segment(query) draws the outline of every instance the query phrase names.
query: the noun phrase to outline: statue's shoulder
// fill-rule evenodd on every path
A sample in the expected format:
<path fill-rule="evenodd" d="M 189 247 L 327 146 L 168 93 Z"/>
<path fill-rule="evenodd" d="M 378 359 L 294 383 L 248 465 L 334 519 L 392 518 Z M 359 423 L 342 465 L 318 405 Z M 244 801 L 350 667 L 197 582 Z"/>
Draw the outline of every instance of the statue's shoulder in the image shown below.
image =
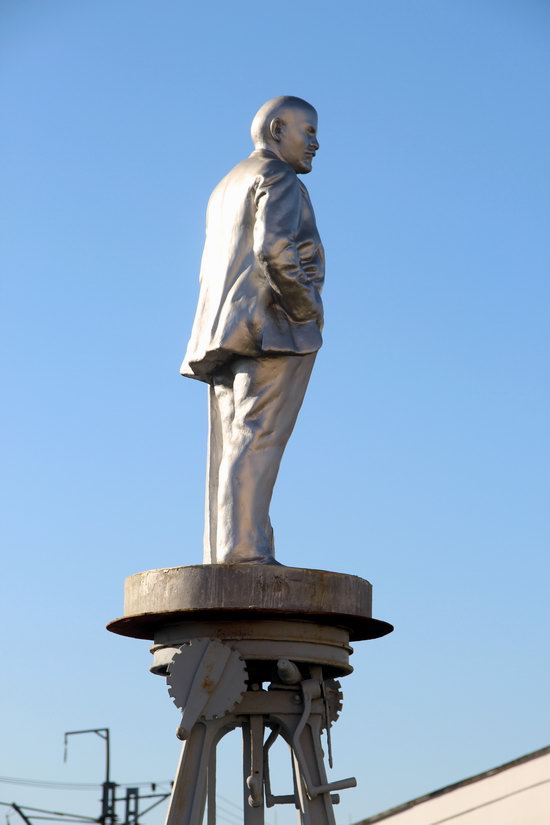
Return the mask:
<path fill-rule="evenodd" d="M 266 156 L 254 152 L 243 160 L 233 168 L 229 174 L 238 176 L 243 175 L 257 176 L 260 175 L 268 177 L 277 176 L 283 176 L 296 177 L 294 170 L 285 162 L 271 154 Z"/>
<path fill-rule="evenodd" d="M 279 158 L 271 152 L 256 150 L 237 166 L 243 165 L 244 169 L 256 178 L 273 179 L 279 179 L 286 178 L 297 181 L 297 175 L 291 166 L 287 163 Z"/>
<path fill-rule="evenodd" d="M 210 204 L 216 204 L 220 198 L 225 197 L 228 191 L 244 193 L 248 191 L 257 190 L 258 186 L 269 188 L 282 182 L 287 186 L 299 185 L 297 175 L 289 165 L 272 154 L 262 154 L 254 152 L 230 170 L 218 184 L 213 191 L 210 198 Z"/>
<path fill-rule="evenodd" d="M 230 186 L 247 182 L 252 183 L 258 176 L 269 172 L 273 166 L 273 162 L 281 166 L 287 166 L 276 158 L 265 158 L 253 153 L 238 163 L 223 177 L 213 191 L 223 190 Z"/>

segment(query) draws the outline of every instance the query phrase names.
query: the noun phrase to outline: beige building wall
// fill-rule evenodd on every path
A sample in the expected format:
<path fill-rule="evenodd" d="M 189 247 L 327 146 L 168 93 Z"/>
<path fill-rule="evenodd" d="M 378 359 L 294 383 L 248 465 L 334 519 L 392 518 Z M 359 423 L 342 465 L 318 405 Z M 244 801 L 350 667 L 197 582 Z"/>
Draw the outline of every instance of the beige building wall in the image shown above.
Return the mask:
<path fill-rule="evenodd" d="M 382 813 L 363 820 L 356 825 L 372 825 L 379 822 L 385 825 L 474 825 L 550 825 L 550 746 L 495 769 L 463 781 Z"/>

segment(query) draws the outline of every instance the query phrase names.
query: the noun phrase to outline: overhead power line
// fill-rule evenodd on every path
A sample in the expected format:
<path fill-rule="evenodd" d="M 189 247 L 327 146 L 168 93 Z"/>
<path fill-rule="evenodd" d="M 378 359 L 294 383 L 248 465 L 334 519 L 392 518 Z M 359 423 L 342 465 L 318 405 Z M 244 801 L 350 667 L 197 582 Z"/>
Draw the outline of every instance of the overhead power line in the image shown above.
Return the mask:
<path fill-rule="evenodd" d="M 241 817 L 242 815 L 242 806 L 237 804 L 230 799 L 218 793 L 216 797 L 226 804 L 230 806 L 236 810 Z"/>
<path fill-rule="evenodd" d="M 91 728 L 68 731 L 64 737 L 64 762 L 67 758 L 67 748 L 69 739 L 77 735 L 94 734 L 103 740 L 105 745 L 105 781 L 101 783 L 93 782 L 71 782 L 8 776 L 0 776 L 0 783 L 6 786 L 19 786 L 28 789 L 44 789 L 48 790 L 93 792 L 100 795 L 101 813 L 97 817 L 29 806 L 12 802 L 0 802 L 0 806 L 7 808 L 16 813 L 25 825 L 37 825 L 42 823 L 59 823 L 63 825 L 127 825 L 142 825 L 141 818 L 169 798 L 173 782 L 169 780 L 124 783 L 111 781 L 110 764 L 110 728 Z M 125 807 L 124 820 L 117 814 L 120 803 Z M 9 825 L 9 813 L 6 818 Z"/>
<path fill-rule="evenodd" d="M 82 815 L 49 810 L 23 805 L 19 806 L 12 802 L 0 802 L 0 806 L 10 807 L 13 808 L 17 811 L 20 809 L 37 813 L 52 815 L 56 817 L 70 818 L 74 821 L 85 822 L 97 822 L 97 818 Z"/>
<path fill-rule="evenodd" d="M 7 777 L 0 777 L 0 783 L 41 788 L 45 789 L 49 788 L 61 790 L 91 790 L 100 788 L 102 786 L 97 783 L 79 783 L 57 782 L 45 780 L 37 780 L 21 778 Z"/>
<path fill-rule="evenodd" d="M 45 780 L 39 780 L 23 778 L 7 777 L 0 777 L 0 783 L 46 789 L 87 791 L 101 789 L 102 783 L 82 783 L 60 782 Z M 130 782 L 116 783 L 120 788 L 130 787 L 150 788 L 154 787 L 165 786 L 169 788 L 171 785 L 171 780 L 161 780 L 163 781 Z"/>

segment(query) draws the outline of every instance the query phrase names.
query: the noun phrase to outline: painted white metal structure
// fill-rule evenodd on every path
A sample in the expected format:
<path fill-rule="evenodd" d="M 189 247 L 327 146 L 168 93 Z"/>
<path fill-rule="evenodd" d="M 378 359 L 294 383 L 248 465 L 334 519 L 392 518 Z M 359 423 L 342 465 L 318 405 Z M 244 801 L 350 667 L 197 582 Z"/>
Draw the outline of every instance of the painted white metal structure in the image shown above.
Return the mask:
<path fill-rule="evenodd" d="M 184 743 L 165 825 L 202 825 L 206 809 L 207 825 L 216 824 L 216 746 L 224 736 L 235 729 L 241 729 L 243 740 L 243 793 L 245 825 L 264 825 L 265 809 L 277 805 L 293 806 L 302 825 L 335 825 L 333 806 L 339 802 L 338 792 L 356 785 L 354 777 L 328 782 L 321 737 L 326 735 L 329 764 L 332 768 L 331 726 L 336 722 L 343 704 L 339 678 L 352 672 L 350 640 L 373 639 L 391 631 L 391 625 L 371 617 L 371 584 L 356 576 L 272 565 L 242 564 L 237 565 L 203 565 L 147 571 L 126 579 L 125 616 L 109 624 L 109 629 L 122 635 L 154 639 L 152 672 L 166 678 L 170 696 L 183 714 L 177 734 Z M 269 751 L 278 736 L 289 745 L 294 786 L 281 796 L 272 793 L 269 768 Z"/>

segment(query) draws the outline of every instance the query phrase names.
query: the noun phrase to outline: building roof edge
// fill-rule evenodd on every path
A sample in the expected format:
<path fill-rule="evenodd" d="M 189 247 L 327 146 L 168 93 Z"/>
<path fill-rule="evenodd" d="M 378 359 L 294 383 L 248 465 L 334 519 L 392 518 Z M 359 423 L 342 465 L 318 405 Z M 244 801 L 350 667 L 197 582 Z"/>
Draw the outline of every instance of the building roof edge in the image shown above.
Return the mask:
<path fill-rule="evenodd" d="M 520 757 L 493 768 L 446 786 L 424 795 L 420 796 L 380 813 L 359 821 L 354 825 L 373 825 L 399 813 L 406 811 L 421 804 L 481 780 L 498 774 L 504 771 L 515 767 L 550 753 L 550 745 L 544 747 L 526 754 Z"/>

